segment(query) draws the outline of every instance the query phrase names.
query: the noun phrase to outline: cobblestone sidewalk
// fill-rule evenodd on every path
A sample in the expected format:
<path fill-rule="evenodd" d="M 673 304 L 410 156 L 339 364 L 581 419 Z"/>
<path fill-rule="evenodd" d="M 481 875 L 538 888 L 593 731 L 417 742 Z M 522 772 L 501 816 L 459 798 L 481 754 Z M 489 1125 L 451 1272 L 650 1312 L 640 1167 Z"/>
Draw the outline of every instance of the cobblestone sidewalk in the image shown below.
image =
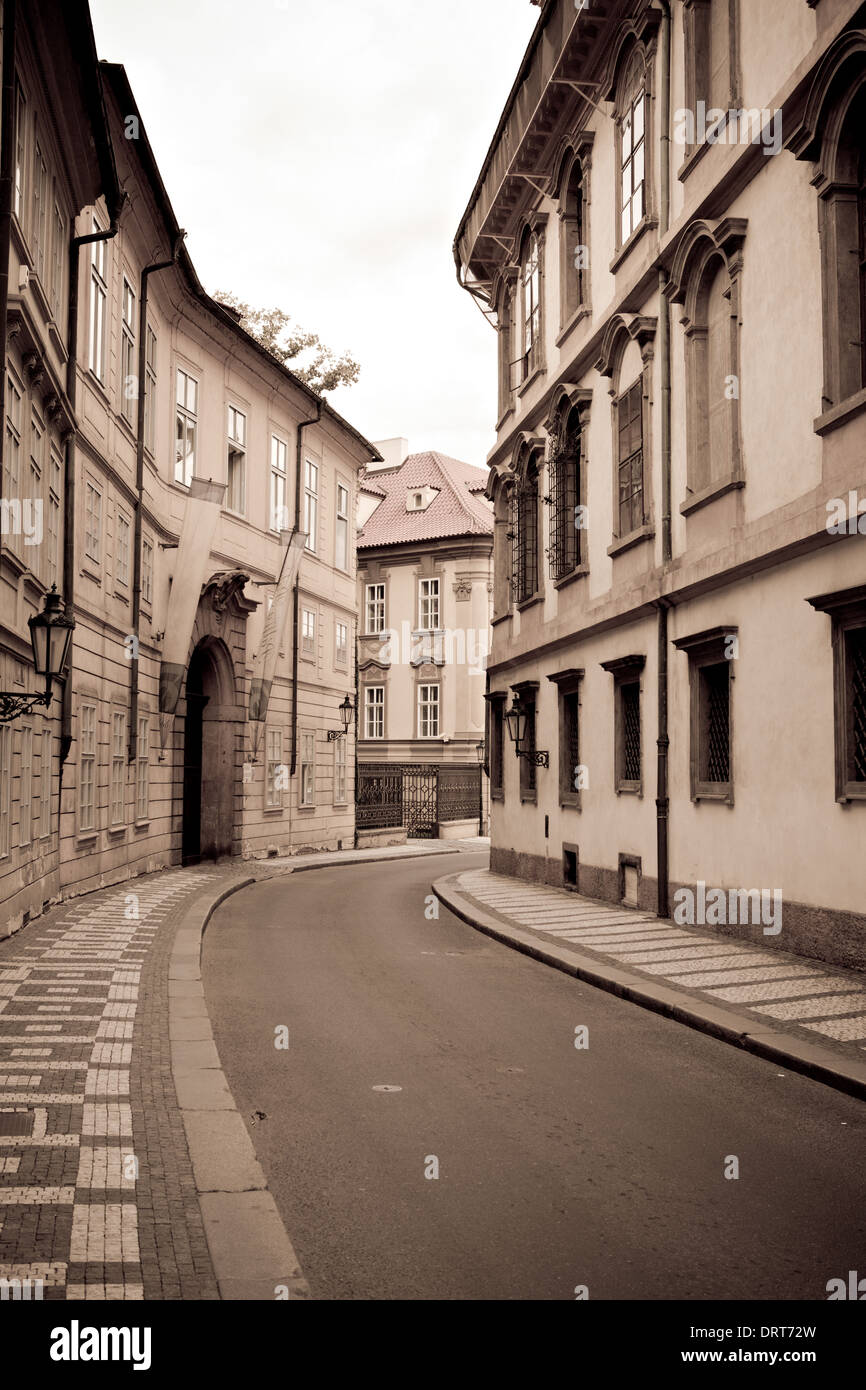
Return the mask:
<path fill-rule="evenodd" d="M 219 870 L 188 869 L 164 872 L 77 899 L 56 909 L 0 945 L 0 1279 L 42 1280 L 44 1299 L 218 1299 L 170 1066 L 167 967 L 176 921 L 203 888 L 226 876 Z"/>

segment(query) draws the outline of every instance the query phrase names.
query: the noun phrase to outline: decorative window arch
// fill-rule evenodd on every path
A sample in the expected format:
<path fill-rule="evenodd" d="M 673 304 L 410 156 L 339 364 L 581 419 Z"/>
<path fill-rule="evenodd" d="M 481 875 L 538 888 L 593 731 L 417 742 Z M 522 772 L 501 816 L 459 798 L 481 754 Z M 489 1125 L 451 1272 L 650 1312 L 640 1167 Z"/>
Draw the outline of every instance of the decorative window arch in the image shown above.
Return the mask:
<path fill-rule="evenodd" d="M 652 536 L 651 513 L 651 366 L 657 321 L 655 317 L 635 316 L 629 321 L 618 313 L 607 325 L 602 341 L 601 355 L 596 365 L 597 372 L 611 380 L 609 391 L 612 402 L 614 517 L 614 540 L 607 554 L 615 555 Z M 624 380 L 623 361 L 627 348 L 635 342 L 640 350 L 641 370 L 629 380 Z"/>
<path fill-rule="evenodd" d="M 539 480 L 544 464 L 544 439 L 523 435 L 519 444 L 511 491 L 510 538 L 512 542 L 512 581 L 513 599 L 519 606 L 537 597 L 540 585 L 539 559 L 541 530 L 540 521 L 540 493 Z"/>
<path fill-rule="evenodd" d="M 866 389 L 866 29 L 846 30 L 829 46 L 816 70 L 800 123 L 784 143 L 799 158 L 813 161 L 813 183 L 819 198 L 819 226 L 822 252 L 824 365 L 823 412 L 830 412 Z"/>
<path fill-rule="evenodd" d="M 575 142 L 567 146 L 560 163 L 558 216 L 560 220 L 560 329 L 567 327 L 578 314 L 590 311 L 589 224 L 591 152 L 595 132 L 582 132 Z"/>
<path fill-rule="evenodd" d="M 747 221 L 727 218 L 715 223 L 699 221 L 690 225 L 677 248 L 666 293 L 671 300 L 684 306 L 687 423 L 687 497 L 680 509 L 686 515 L 729 490 L 744 486 L 740 440 L 740 278 Z"/>
<path fill-rule="evenodd" d="M 496 312 L 498 331 L 498 394 L 499 404 L 498 417 L 500 422 L 512 405 L 514 384 L 513 360 L 515 356 L 514 345 L 515 338 L 514 307 L 516 282 L 518 277 L 518 268 L 512 264 L 504 270 L 495 288 L 493 300 Z"/>
<path fill-rule="evenodd" d="M 655 49 L 635 40 L 621 46 L 608 99 L 613 100 L 616 137 L 617 172 L 616 221 L 615 244 L 618 252 L 630 243 L 638 230 L 652 219 L 652 180 L 652 60 Z"/>
<path fill-rule="evenodd" d="M 558 583 L 586 572 L 587 560 L 585 533 L 587 468 L 586 447 L 592 391 L 566 385 L 557 394 L 556 403 L 546 425 L 551 441 L 548 463 L 550 513 L 548 558 L 551 578 Z"/>
<path fill-rule="evenodd" d="M 524 231 L 520 245 L 518 292 L 515 297 L 518 315 L 516 325 L 517 334 L 516 347 L 517 385 L 522 384 L 543 362 L 542 273 L 542 240 L 538 230 L 534 227 L 528 226 Z"/>
<path fill-rule="evenodd" d="M 506 465 L 501 464 L 493 466 L 488 484 L 487 494 L 493 503 L 494 525 L 493 556 L 493 622 L 509 616 L 513 600 L 512 587 L 512 512 L 511 491 L 514 475 Z"/>

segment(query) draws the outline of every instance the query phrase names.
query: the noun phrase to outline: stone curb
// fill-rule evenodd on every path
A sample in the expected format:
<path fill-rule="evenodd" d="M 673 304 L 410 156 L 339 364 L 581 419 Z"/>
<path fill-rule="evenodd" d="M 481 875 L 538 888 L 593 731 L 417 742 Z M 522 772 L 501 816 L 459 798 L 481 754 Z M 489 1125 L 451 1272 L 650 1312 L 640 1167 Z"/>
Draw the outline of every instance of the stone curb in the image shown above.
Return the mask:
<path fill-rule="evenodd" d="M 686 1000 L 681 993 L 616 966 L 610 966 L 583 954 L 576 947 L 565 948 L 542 942 L 526 930 L 492 916 L 458 887 L 459 873 L 434 881 L 431 886 L 436 897 L 458 918 L 497 941 L 598 988 L 768 1060 L 860 1099 L 866 1099 L 866 1063 L 849 1062 L 817 1044 L 809 1043 L 728 1008 L 697 999 Z"/>
<path fill-rule="evenodd" d="M 456 848 L 443 850 L 432 850 L 426 849 L 398 855 L 389 855 L 383 854 L 362 858 L 348 858 L 337 861 L 333 860 L 321 863 L 308 863 L 282 869 L 284 873 L 295 874 L 313 870 L 351 866 L 356 868 L 360 865 L 387 862 L 401 862 L 419 857 L 427 857 L 454 854 L 461 852 Z M 353 851 L 346 851 L 348 855 L 352 856 Z"/>
<path fill-rule="evenodd" d="M 209 899 L 198 898 L 179 920 L 169 964 L 169 1031 L 172 1072 L 190 1155 L 206 1238 L 222 1300 L 275 1300 L 278 1289 L 287 1289 L 289 1299 L 309 1299 L 309 1290 L 220 1063 L 207 1010 L 201 975 L 201 944 L 206 927 L 215 910 L 231 895 L 261 880 L 251 876 L 236 880 Z"/>

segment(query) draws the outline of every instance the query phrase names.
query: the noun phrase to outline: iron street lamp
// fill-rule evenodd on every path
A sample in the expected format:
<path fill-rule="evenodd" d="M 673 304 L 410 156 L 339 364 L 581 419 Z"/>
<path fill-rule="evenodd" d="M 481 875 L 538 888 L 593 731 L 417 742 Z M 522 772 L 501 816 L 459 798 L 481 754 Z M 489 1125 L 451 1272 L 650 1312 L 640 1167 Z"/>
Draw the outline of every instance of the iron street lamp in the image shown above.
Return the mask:
<path fill-rule="evenodd" d="M 529 750 L 524 746 L 526 738 L 527 726 L 527 709 L 516 697 L 512 706 L 506 713 L 505 718 L 511 740 L 515 745 L 516 754 L 518 758 L 523 757 L 536 766 L 549 768 L 549 752 L 542 750 Z"/>
<path fill-rule="evenodd" d="M 350 696 L 348 694 L 339 707 L 343 728 L 340 730 L 328 730 L 327 737 L 329 742 L 334 742 L 346 737 L 348 730 L 355 708 Z"/>
<path fill-rule="evenodd" d="M 49 706 L 52 699 L 52 681 L 60 676 L 64 669 L 75 623 L 65 612 L 55 585 L 46 595 L 43 611 L 28 620 L 36 675 L 45 677 L 45 692 L 37 695 L 0 692 L 0 722 L 8 722 L 30 712 L 38 706 Z"/>

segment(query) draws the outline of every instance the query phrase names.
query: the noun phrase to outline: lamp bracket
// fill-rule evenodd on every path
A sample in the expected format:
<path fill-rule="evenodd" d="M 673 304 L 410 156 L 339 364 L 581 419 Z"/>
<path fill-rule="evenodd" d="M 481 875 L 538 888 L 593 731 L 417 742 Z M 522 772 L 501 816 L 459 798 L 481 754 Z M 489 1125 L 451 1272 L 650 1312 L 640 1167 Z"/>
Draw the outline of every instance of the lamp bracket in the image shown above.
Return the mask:
<path fill-rule="evenodd" d="M 11 692 L 0 692 L 0 723 L 6 723 L 30 713 L 39 706 L 49 706 L 52 696 L 50 689 L 44 693 L 35 695 L 21 695 Z"/>
<path fill-rule="evenodd" d="M 526 750 L 520 749 L 517 756 L 525 758 L 535 766 L 549 768 L 549 752 L 545 750 L 532 752 Z"/>

